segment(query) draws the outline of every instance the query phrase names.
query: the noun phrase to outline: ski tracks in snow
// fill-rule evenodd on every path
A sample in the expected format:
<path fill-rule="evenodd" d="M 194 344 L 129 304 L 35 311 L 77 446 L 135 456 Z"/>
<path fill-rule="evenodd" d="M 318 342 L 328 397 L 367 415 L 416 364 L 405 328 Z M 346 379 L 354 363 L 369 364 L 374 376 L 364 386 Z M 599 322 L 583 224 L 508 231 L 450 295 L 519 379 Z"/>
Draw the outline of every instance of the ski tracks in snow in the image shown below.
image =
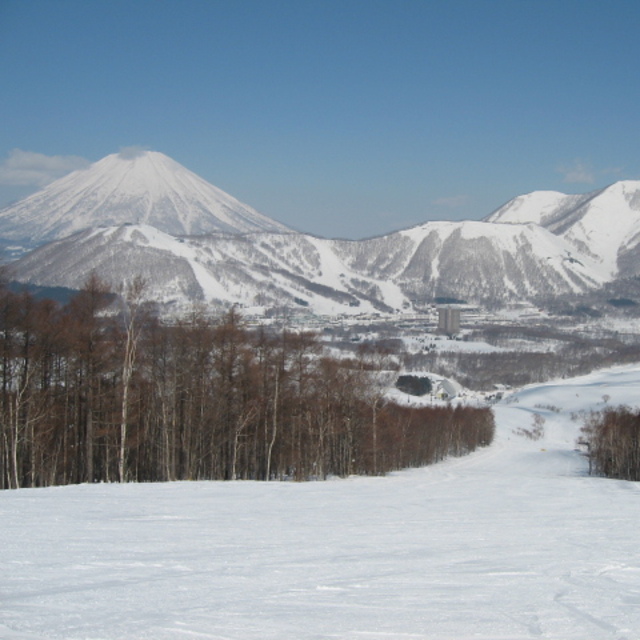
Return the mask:
<path fill-rule="evenodd" d="M 586 460 L 574 447 L 579 425 L 568 422 L 567 411 L 546 411 L 545 434 L 538 441 L 525 438 L 519 428 L 528 425 L 549 392 L 528 390 L 519 404 L 496 406 L 498 428 L 495 443 L 466 457 L 449 459 L 431 467 L 403 471 L 386 477 L 303 483 L 173 483 L 154 485 L 97 485 L 3 492 L 0 496 L 0 637 L 5 640 L 377 640 L 635 640 L 640 639 L 640 549 L 637 544 L 640 517 L 639 484 L 588 477 Z M 554 403 L 563 406 L 557 399 L 562 385 L 553 386 Z M 576 401 L 575 384 L 566 391 Z M 626 385 L 634 398 L 638 385 Z"/>

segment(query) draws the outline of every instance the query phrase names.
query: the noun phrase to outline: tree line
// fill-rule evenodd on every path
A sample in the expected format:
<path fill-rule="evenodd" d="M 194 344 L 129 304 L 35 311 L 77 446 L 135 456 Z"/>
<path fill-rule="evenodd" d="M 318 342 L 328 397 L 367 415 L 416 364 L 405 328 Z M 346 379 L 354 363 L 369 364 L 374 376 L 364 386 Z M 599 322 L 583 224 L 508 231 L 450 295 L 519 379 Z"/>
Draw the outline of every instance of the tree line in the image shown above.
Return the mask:
<path fill-rule="evenodd" d="M 590 415 L 582 429 L 583 437 L 581 442 L 587 446 L 590 463 L 590 472 L 598 474 L 611 478 L 635 481 L 640 481 L 640 410 L 622 406 L 605 410 Z"/>
<path fill-rule="evenodd" d="M 144 301 L 144 283 L 137 278 L 116 298 L 96 276 L 91 276 L 77 295 L 65 306 L 0 287 L 0 489 L 89 482 L 162 481 L 211 479 L 298 480 L 355 474 L 381 474 L 395 469 L 428 464 L 450 455 L 462 455 L 491 442 L 494 429 L 493 413 L 487 408 L 446 407 L 411 409 L 384 401 L 386 384 L 377 355 L 365 351 L 348 360 L 327 357 L 314 334 L 283 329 L 247 328 L 235 308 L 215 320 L 198 311 L 171 324 L 163 323 Z"/>

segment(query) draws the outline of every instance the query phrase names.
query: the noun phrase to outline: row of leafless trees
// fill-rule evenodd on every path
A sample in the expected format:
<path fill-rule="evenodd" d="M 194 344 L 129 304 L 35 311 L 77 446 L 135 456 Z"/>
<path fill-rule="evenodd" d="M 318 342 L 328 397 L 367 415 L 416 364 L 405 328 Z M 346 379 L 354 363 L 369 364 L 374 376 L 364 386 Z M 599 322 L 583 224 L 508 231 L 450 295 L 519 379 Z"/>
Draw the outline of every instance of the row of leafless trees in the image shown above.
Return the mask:
<path fill-rule="evenodd" d="M 492 441 L 493 416 L 489 409 L 443 408 L 412 410 L 384 402 L 386 384 L 375 354 L 364 353 L 348 362 L 325 357 L 314 335 L 288 331 L 247 330 L 235 310 L 214 321 L 200 313 L 173 325 L 161 324 L 142 302 L 143 283 L 136 281 L 123 293 L 114 312 L 114 298 L 98 279 L 92 276 L 76 297 L 65 307 L 0 290 L 0 489 L 85 482 L 154 481 L 192 479 L 304 479 L 353 474 L 378 474 L 394 469 L 431 463 L 449 455 L 461 455 Z"/>
<path fill-rule="evenodd" d="M 587 444 L 591 471 L 612 478 L 640 481 L 640 411 L 631 409 L 625 406 L 607 409 L 591 415 L 582 430 L 583 434 L 583 443 Z"/>

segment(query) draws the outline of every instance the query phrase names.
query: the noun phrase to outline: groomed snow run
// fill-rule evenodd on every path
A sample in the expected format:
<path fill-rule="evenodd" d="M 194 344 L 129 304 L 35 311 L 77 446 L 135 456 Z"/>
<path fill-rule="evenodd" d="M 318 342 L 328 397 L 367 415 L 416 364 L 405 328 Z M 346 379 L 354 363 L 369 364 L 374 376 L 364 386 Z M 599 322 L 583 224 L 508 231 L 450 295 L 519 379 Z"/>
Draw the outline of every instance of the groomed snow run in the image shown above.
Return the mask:
<path fill-rule="evenodd" d="M 526 388 L 496 407 L 498 433 L 494 445 L 467 457 L 384 477 L 301 483 L 210 482 L 133 485 L 88 485 L 0 492 L 0 637 L 4 640 L 276 640 L 522 640 L 637 640 L 640 636 L 640 485 L 588 476 L 586 459 L 574 449 L 581 423 L 571 419 L 571 412 L 639 402 L 640 365 L 594 373 L 586 377 Z M 530 429 L 535 412 L 544 417 L 544 438 L 534 441 L 516 434 L 519 429 Z"/>

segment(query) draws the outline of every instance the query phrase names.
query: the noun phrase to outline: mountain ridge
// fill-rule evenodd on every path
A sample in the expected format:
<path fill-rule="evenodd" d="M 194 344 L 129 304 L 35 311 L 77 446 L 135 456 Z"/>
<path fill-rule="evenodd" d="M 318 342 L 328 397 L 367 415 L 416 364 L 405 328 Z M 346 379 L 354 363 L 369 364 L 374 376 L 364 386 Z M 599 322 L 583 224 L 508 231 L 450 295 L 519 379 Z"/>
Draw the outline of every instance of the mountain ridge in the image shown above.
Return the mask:
<path fill-rule="evenodd" d="M 291 230 L 222 192 L 163 154 L 147 151 L 128 154 L 112 154 L 84 170 L 73 173 L 12 207 L 0 210 L 0 236 L 14 240 L 29 227 L 32 242 L 41 245 L 12 264 L 13 278 L 43 286 L 81 287 L 89 273 L 95 272 L 108 282 L 120 284 L 139 274 L 149 282 L 149 296 L 167 309 L 177 309 L 197 301 L 216 306 L 297 306 L 318 314 L 359 313 L 398 313 L 421 309 L 437 298 L 453 298 L 490 306 L 596 290 L 616 278 L 640 275 L 640 181 L 624 181 L 580 196 L 548 191 L 534 192 L 516 197 L 480 221 L 432 221 L 381 236 L 360 240 L 328 239 Z M 48 203 L 59 202 L 48 217 L 41 213 Z"/>
<path fill-rule="evenodd" d="M 586 257 L 574 258 L 569 243 L 536 225 L 489 225 L 485 233 L 465 237 L 465 223 L 451 223 L 443 235 L 439 223 L 428 223 L 419 235 L 400 232 L 368 241 L 328 240 L 302 234 L 255 233 L 249 236 L 228 234 L 176 238 L 147 225 L 128 225 L 83 231 L 70 237 L 41 246 L 13 264 L 16 279 L 42 285 L 62 285 L 73 288 L 81 288 L 88 273 L 94 271 L 110 282 L 125 282 L 134 274 L 141 275 L 149 284 L 148 297 L 171 309 L 195 301 L 217 306 L 228 304 L 271 307 L 286 306 L 305 308 L 317 314 L 396 313 L 419 309 L 437 297 L 454 297 L 484 304 L 541 297 L 552 290 L 560 294 L 574 294 L 602 285 L 606 281 Z"/>
<path fill-rule="evenodd" d="M 605 188 L 579 196 L 567 196 L 561 193 L 554 206 L 541 207 L 539 201 L 551 192 L 533 192 L 513 199 L 485 218 L 485 222 L 506 224 L 521 223 L 524 219 L 538 224 L 558 236 L 566 239 L 578 250 L 599 261 L 610 277 L 636 275 L 634 269 L 624 266 L 632 262 L 640 241 L 640 180 L 626 180 L 614 183 Z"/>

